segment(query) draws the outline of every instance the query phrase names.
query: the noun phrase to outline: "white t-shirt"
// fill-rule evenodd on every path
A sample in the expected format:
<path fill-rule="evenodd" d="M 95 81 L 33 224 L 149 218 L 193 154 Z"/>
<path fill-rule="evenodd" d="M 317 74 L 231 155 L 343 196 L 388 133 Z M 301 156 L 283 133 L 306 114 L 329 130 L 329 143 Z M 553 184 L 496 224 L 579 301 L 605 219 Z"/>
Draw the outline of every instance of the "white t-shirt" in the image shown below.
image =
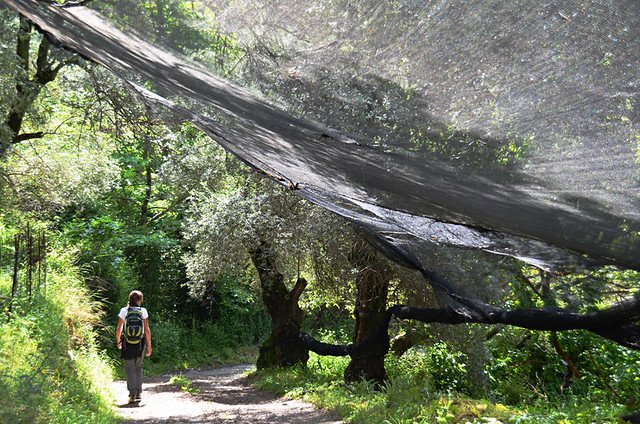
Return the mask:
<path fill-rule="evenodd" d="M 118 314 L 118 317 L 124 320 L 126 317 L 128 310 L 129 307 L 123 307 Z M 139 307 L 142 313 L 142 317 L 143 319 L 147 319 L 149 315 L 148 316 L 148 311 L 143 307 Z"/>

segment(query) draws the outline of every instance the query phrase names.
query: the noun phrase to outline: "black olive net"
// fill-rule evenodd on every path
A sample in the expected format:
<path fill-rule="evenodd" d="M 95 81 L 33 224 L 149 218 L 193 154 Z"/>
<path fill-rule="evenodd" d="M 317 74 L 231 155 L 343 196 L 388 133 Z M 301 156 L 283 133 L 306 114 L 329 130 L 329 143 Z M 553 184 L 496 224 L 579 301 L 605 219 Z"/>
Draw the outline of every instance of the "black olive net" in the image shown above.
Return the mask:
<path fill-rule="evenodd" d="M 623 302 L 596 315 L 580 316 L 564 311 L 534 310 L 504 311 L 467 294 L 477 280 L 455 284 L 440 277 L 430 256 L 433 246 L 481 250 L 494 255 L 514 257 L 548 271 L 568 271 L 607 264 L 638 270 L 640 266 L 640 223 L 638 181 L 640 74 L 640 3 L 634 0 L 589 2 L 405 1 L 204 1 L 215 13 L 221 34 L 232 34 L 244 53 L 236 64 L 203 70 L 184 58 L 175 41 L 134 26 L 123 32 L 97 12 L 78 5 L 59 6 L 32 0 L 2 0 L 8 6 L 27 16 L 56 43 L 121 74 L 153 83 L 155 93 L 131 83 L 149 105 L 163 105 L 200 128 L 243 161 L 305 197 L 363 227 L 387 255 L 420 272 L 449 302 L 448 308 L 418 312 L 395 308 L 392 313 L 437 321 L 499 323 L 546 329 L 585 328 L 638 349 L 637 300 Z"/>

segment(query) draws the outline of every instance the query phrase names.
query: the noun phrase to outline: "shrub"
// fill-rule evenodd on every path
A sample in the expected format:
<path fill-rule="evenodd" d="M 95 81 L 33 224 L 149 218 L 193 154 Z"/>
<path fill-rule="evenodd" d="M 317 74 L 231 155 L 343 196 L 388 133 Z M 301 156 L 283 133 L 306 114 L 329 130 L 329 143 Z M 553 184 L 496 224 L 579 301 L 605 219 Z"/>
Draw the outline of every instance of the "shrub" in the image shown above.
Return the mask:
<path fill-rule="evenodd" d="M 112 397 L 108 387 L 112 377 L 110 363 L 96 348 L 94 326 L 99 320 L 99 305 L 92 301 L 79 273 L 73 265 L 74 253 L 50 251 L 48 255 L 48 275 L 45 286 L 27 296 L 24 290 L 19 290 L 18 295 L 14 300 L 11 314 L 6 307 L 0 324 L 0 422 L 23 423 L 114 423 L 118 420 L 110 406 Z M 10 293 L 10 278 L 0 270 L 0 291 Z"/>

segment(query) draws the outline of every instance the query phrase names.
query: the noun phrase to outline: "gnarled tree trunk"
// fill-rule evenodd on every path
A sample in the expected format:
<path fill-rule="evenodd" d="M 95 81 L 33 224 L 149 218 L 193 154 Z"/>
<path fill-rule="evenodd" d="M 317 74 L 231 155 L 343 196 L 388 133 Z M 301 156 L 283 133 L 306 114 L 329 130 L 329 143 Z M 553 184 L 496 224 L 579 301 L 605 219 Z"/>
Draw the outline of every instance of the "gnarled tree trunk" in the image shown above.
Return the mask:
<path fill-rule="evenodd" d="M 306 363 L 309 357 L 309 352 L 302 344 L 299 338 L 300 328 L 303 316 L 298 303 L 299 298 L 307 284 L 304 279 L 299 278 L 291 291 L 288 290 L 284 282 L 284 276 L 276 269 L 275 253 L 264 239 L 256 248 L 252 249 L 250 253 L 252 261 L 258 272 L 261 284 L 263 301 L 272 320 L 272 333 L 262 346 L 257 362 L 258 369 L 277 366 L 288 366 L 299 363 Z"/>
<path fill-rule="evenodd" d="M 357 294 L 356 304 L 354 313 L 356 322 L 353 337 L 353 346 L 369 346 L 370 348 L 354 350 L 351 354 L 351 361 L 345 371 L 344 375 L 345 381 L 350 382 L 357 381 L 361 379 L 371 380 L 377 383 L 383 383 L 387 378 L 384 363 L 384 359 L 388 349 L 388 339 L 387 330 L 388 320 L 385 316 L 387 301 L 389 281 L 392 276 L 392 271 L 386 259 L 372 246 L 363 241 L 355 244 L 352 254 L 353 265 L 359 270 L 356 280 Z M 385 343 L 379 343 L 380 334 L 386 337 Z M 375 343 L 367 343 L 375 340 Z M 383 333 L 379 332 L 382 327 Z"/>

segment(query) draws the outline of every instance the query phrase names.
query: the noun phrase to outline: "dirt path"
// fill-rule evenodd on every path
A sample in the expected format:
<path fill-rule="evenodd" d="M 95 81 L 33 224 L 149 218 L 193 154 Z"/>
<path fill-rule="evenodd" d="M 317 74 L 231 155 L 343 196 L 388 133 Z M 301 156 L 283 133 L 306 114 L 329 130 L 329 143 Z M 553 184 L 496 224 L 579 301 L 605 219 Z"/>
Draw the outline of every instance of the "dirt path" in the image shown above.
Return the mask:
<path fill-rule="evenodd" d="M 169 384 L 170 375 L 164 375 L 144 378 L 142 402 L 136 406 L 127 405 L 128 395 L 125 381 L 112 382 L 112 390 L 116 397 L 118 412 L 126 423 L 164 424 L 245 423 L 282 423 L 337 424 L 342 422 L 338 418 L 305 402 L 276 397 L 251 386 L 244 372 L 252 368 L 251 364 L 185 371 L 181 375 L 191 380 L 193 388 L 199 389 L 201 393 L 189 393 L 181 391 L 180 387 Z"/>

